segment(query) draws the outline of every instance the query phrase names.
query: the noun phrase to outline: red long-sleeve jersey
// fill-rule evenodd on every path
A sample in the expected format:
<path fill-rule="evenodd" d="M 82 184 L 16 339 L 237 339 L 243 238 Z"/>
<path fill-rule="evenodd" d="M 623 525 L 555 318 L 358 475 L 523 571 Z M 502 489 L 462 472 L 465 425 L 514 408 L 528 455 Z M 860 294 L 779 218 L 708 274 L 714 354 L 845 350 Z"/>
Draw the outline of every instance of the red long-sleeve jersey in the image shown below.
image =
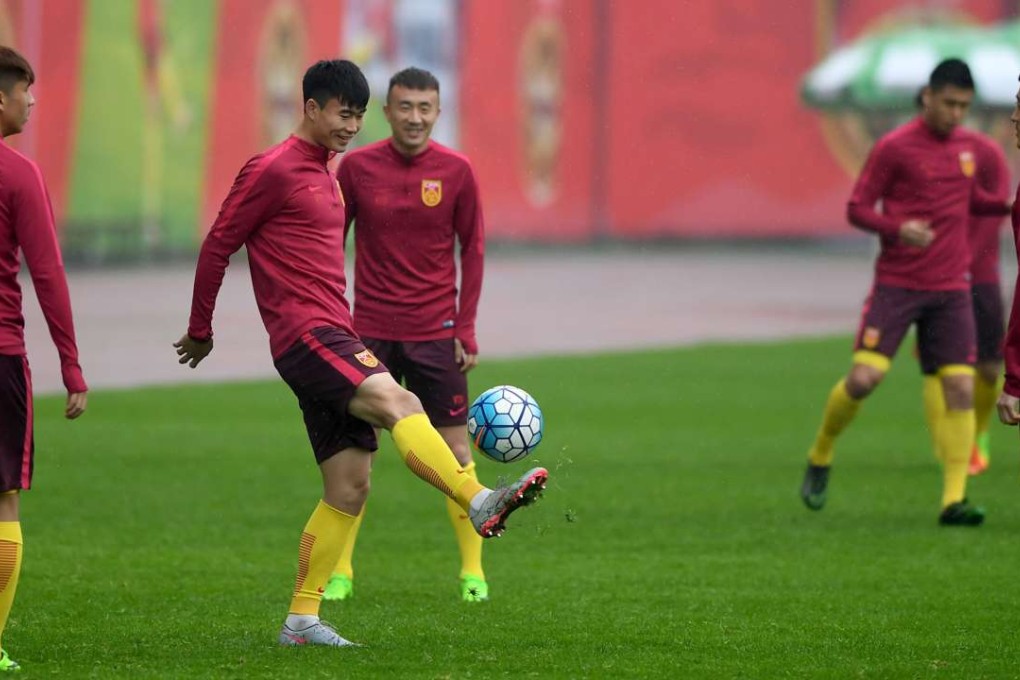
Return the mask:
<path fill-rule="evenodd" d="M 971 214 L 990 215 L 1006 213 L 1006 206 L 980 189 L 974 182 L 978 161 L 973 134 L 958 128 L 945 137 L 935 133 L 918 117 L 882 137 L 872 150 L 855 186 L 847 208 L 848 219 L 854 226 L 878 234 L 882 244 L 876 267 L 876 283 L 918 290 L 965 290 L 970 287 L 969 266 L 968 226 Z M 911 219 L 928 220 L 935 237 L 927 248 L 904 245 L 899 239 L 900 224 Z M 882 201 L 881 213 L 876 208 L 876 203 Z"/>
<path fill-rule="evenodd" d="M 388 139 L 349 153 L 341 163 L 337 174 L 347 203 L 347 228 L 355 221 L 354 325 L 360 336 L 389 340 L 417 341 L 456 337 L 470 354 L 478 353 L 475 324 L 483 277 L 484 227 L 478 186 L 468 158 L 433 141 L 417 156 L 408 158 L 399 153 Z M 458 298 L 455 244 L 460 244 L 461 285 Z"/>
<path fill-rule="evenodd" d="M 969 224 L 969 243 L 971 255 L 970 275 L 972 285 L 979 284 L 1000 283 L 1000 228 L 1004 220 L 999 216 L 984 216 L 972 215 Z M 985 135 L 972 131 L 968 131 L 974 138 L 977 162 L 976 181 L 977 185 L 995 199 L 1005 201 L 1010 194 L 1010 170 L 1004 153 L 999 144 Z"/>
<path fill-rule="evenodd" d="M 346 284 L 343 260 L 344 204 L 336 179 L 326 167 L 329 150 L 293 136 L 249 160 L 239 173 L 201 249 L 197 265 L 188 335 L 200 341 L 211 337 L 214 305 L 231 254 L 246 245 L 255 298 L 270 340 L 270 348 L 274 359 L 284 353 L 303 333 L 316 327 L 331 326 L 353 333 L 349 307 L 344 295 Z"/>
<path fill-rule="evenodd" d="M 88 389 L 79 363 L 69 294 L 50 201 L 41 172 L 35 163 L 0 141 L 0 354 L 25 355 L 22 293 L 17 278 L 20 267 L 20 252 L 24 255 L 38 299 L 60 358 L 63 383 L 70 394 L 84 392 Z"/>
<path fill-rule="evenodd" d="M 1020 275 L 1015 285 L 1013 301 L 1004 343 L 1005 382 L 1004 391 L 1012 396 L 1020 398 Z M 1011 215 L 1011 221 L 1015 244 L 1018 263 L 1020 263 L 1020 185 L 1017 192 Z"/>

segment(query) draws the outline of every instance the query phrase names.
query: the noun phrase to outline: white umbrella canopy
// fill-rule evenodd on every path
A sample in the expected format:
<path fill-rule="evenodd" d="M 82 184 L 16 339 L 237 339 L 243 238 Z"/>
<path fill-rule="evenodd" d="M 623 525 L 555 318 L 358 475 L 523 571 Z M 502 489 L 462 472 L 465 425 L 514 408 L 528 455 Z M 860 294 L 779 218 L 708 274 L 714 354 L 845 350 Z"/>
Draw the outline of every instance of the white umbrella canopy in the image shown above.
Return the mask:
<path fill-rule="evenodd" d="M 991 27 L 933 25 L 900 29 L 866 37 L 831 53 L 805 76 L 801 90 L 802 98 L 813 107 L 832 110 L 877 110 L 896 111 L 913 109 L 917 92 L 927 83 L 932 70 L 943 59 L 955 57 L 968 63 L 975 81 L 975 106 L 996 109 L 1013 109 L 1020 75 L 1020 21 Z"/>

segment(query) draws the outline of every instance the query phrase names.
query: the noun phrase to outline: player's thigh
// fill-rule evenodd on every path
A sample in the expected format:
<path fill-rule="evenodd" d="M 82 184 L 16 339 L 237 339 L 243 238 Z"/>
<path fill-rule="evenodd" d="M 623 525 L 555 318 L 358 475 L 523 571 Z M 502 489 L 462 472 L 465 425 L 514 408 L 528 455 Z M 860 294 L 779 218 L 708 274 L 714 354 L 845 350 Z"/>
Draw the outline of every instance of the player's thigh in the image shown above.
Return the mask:
<path fill-rule="evenodd" d="M 30 488 L 34 462 L 34 433 L 31 376 L 27 359 L 24 355 L 0 355 L 0 493 Z M 8 500 L 8 505 L 14 502 L 16 511 L 16 498 L 12 501 Z"/>
<path fill-rule="evenodd" d="M 918 347 L 922 369 L 927 374 L 944 374 L 955 371 L 973 376 L 973 367 L 977 358 L 976 333 L 970 291 L 946 291 L 927 293 L 929 299 L 917 324 L 918 332 Z"/>
<path fill-rule="evenodd" d="M 982 364 L 997 364 L 1002 361 L 1003 357 L 1002 351 L 1005 332 L 1005 311 L 1000 287 L 998 283 L 974 284 L 971 290 L 976 335 L 977 339 L 977 363 Z"/>
<path fill-rule="evenodd" d="M 909 328 L 918 318 L 921 312 L 921 300 L 915 291 L 895 287 L 875 285 L 865 303 L 854 345 L 855 363 L 868 363 L 869 355 L 874 357 L 874 368 L 884 371 L 888 369 L 888 362 L 894 358 Z M 882 362 L 879 357 L 883 357 L 887 361 Z"/>
<path fill-rule="evenodd" d="M 404 343 L 405 367 L 405 379 L 407 388 L 419 398 L 426 413 L 435 427 L 440 428 L 466 426 L 468 405 L 467 401 L 468 395 L 467 377 L 456 361 L 454 339 L 445 339 Z"/>
<path fill-rule="evenodd" d="M 356 338 L 337 328 L 319 328 L 307 333 L 275 362 L 277 370 L 298 398 L 316 461 L 320 464 L 340 451 L 349 448 L 362 448 L 373 452 L 377 447 L 374 432 L 370 424 L 350 412 L 350 403 L 355 397 L 359 388 L 367 379 L 382 375 L 391 380 L 384 365 Z"/>

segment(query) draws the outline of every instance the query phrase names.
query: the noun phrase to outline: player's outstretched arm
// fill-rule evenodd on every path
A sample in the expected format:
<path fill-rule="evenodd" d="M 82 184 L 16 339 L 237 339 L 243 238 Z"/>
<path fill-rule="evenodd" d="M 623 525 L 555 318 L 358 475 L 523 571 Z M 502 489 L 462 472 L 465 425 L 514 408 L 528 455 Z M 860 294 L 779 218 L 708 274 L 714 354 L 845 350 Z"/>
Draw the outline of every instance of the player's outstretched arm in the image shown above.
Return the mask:
<path fill-rule="evenodd" d="M 205 341 L 201 341 L 191 338 L 187 333 L 176 342 L 172 344 L 176 349 L 180 364 L 189 364 L 193 369 L 213 350 L 213 342 L 212 337 Z"/>

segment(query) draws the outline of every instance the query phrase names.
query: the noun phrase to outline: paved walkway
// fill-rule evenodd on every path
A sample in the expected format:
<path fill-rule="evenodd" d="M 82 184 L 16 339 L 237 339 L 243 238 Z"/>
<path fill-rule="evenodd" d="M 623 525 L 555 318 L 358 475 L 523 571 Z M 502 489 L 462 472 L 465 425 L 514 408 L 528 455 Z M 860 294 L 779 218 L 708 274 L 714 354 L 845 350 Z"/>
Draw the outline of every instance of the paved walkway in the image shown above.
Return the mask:
<path fill-rule="evenodd" d="M 646 252 L 581 254 L 558 250 L 489 257 L 478 325 L 482 357 L 511 357 L 674 346 L 721 340 L 755 340 L 852 332 L 871 277 L 871 256 L 865 253 L 838 255 L 794 251 L 755 253 L 694 252 L 650 247 Z M 228 271 L 215 313 L 216 349 L 196 371 L 179 366 L 171 344 L 187 329 L 193 271 L 186 267 L 75 272 L 69 275 L 83 367 L 92 388 L 267 377 L 276 375 L 268 354 L 268 340 L 255 306 L 245 264 L 235 262 Z M 30 285 L 25 285 L 28 346 L 37 394 L 62 390 L 55 352 Z"/>

